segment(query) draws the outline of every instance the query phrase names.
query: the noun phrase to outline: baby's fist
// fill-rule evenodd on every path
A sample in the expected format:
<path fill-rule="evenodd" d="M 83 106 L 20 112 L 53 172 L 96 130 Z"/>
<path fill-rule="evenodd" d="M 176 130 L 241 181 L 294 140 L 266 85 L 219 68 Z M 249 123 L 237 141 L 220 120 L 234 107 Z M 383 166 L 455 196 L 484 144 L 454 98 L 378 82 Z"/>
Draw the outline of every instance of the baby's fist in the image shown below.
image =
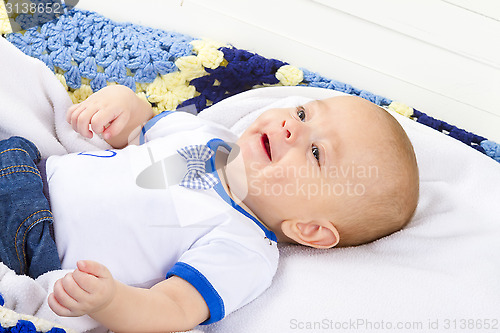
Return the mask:
<path fill-rule="evenodd" d="M 77 269 L 55 282 L 53 293 L 49 295 L 48 301 L 49 305 L 54 312 L 61 316 L 80 316 L 86 314 L 90 314 L 104 309 L 112 300 L 116 291 L 115 281 L 107 268 L 102 264 L 92 261 L 77 261 Z"/>

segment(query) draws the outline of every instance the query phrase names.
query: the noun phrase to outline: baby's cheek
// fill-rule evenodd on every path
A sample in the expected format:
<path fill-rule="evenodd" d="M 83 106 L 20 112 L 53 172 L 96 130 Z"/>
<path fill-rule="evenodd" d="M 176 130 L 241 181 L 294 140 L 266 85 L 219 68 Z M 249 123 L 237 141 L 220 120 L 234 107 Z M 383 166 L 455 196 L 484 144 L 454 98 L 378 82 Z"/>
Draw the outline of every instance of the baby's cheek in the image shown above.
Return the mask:
<path fill-rule="evenodd" d="M 271 198 L 282 197 L 288 197 L 288 198 L 297 196 L 298 191 L 298 187 L 300 187 L 300 180 L 295 177 L 290 177 L 285 173 L 276 169 L 271 170 L 263 170 L 259 179 L 258 184 L 266 196 Z"/>

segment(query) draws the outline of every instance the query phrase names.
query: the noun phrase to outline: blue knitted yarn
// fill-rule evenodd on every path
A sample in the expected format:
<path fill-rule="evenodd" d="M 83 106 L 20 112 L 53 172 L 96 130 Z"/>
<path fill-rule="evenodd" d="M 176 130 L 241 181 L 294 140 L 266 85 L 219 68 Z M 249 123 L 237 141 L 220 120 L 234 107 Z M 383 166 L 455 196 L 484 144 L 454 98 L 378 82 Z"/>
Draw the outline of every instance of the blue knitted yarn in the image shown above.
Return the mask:
<path fill-rule="evenodd" d="M 366 99 L 380 106 L 385 106 L 390 104 L 392 100 L 372 93 L 365 90 L 361 90 L 354 87 L 348 84 L 334 80 L 329 79 L 321 76 L 320 74 L 306 70 L 307 69 L 302 69 L 304 75 L 303 84 L 313 87 L 318 87 L 322 88 L 331 89 L 352 95 L 358 96 Z"/>
<path fill-rule="evenodd" d="M 191 104 L 195 104 L 199 112 L 208 106 L 206 101 L 211 101 L 215 103 L 225 98 L 250 89 L 256 85 L 275 84 L 279 82 L 275 75 L 278 69 L 288 63 L 275 59 L 268 59 L 256 54 L 243 50 L 235 48 L 221 48 L 225 58 L 228 63 L 227 66 L 221 66 L 215 69 L 205 69 L 210 75 L 201 77 L 191 81 L 191 85 L 195 86 L 200 95 L 184 102 L 178 107 L 183 107 Z M 310 72 L 305 69 L 301 69 L 305 75 L 302 84 L 310 86 L 331 89 L 364 98 L 380 106 L 389 105 L 392 101 L 384 97 L 362 90 L 357 89 L 347 84 L 337 81 L 324 78 L 317 73 Z M 219 85 L 214 84 L 219 81 Z"/>
<path fill-rule="evenodd" d="M 0 333 L 38 333 L 38 332 L 35 326 L 32 322 L 24 320 L 19 320 L 15 326 L 4 328 L 0 325 Z M 67 332 L 63 329 L 55 327 L 48 331 L 46 332 L 48 333 L 63 333 Z"/>
<path fill-rule="evenodd" d="M 23 33 L 12 33 L 7 36 L 8 40 L 28 55 L 41 59 L 54 71 L 63 72 L 69 89 L 78 89 L 82 84 L 82 79 L 88 79 L 93 93 L 111 82 L 116 82 L 127 86 L 135 91 L 138 83 L 151 83 L 160 75 L 179 71 L 174 62 L 179 58 L 195 54 L 190 43 L 195 39 L 182 34 L 144 27 L 135 24 L 114 22 L 94 12 L 74 9 L 56 20 L 46 23 L 40 29 L 32 28 Z M 224 55 L 225 63 L 213 69 L 204 68 L 208 74 L 191 80 L 189 84 L 194 87 L 199 95 L 183 102 L 178 108 L 194 104 L 199 112 L 207 107 L 228 97 L 261 85 L 273 85 L 279 82 L 276 76 L 277 71 L 287 63 L 274 59 L 268 59 L 250 52 L 231 47 L 219 49 Z M 415 109 L 412 118 L 423 124 L 434 128 L 498 160 L 500 159 L 500 146 L 484 138 L 431 117 Z M 380 106 L 388 106 L 392 100 L 335 80 L 329 79 L 302 68 L 303 80 L 299 85 L 331 89 L 364 98 Z"/>
<path fill-rule="evenodd" d="M 62 15 L 56 20 L 44 24 L 38 31 L 36 27 L 27 30 L 24 34 L 18 33 L 12 33 L 7 36 L 8 40 L 26 54 L 40 59 L 54 72 L 56 67 L 63 70 L 68 87 L 75 89 L 80 87 L 82 77 L 90 79 L 90 86 L 94 92 L 106 86 L 106 82 L 116 82 L 127 86 L 136 91 L 135 83 L 150 83 L 159 75 L 176 71 L 175 60 L 180 57 L 192 54 L 192 47 L 189 43 L 194 39 L 182 34 L 144 27 L 129 23 L 120 23 L 114 22 L 96 13 L 88 11 L 73 9 L 66 15 Z"/>
<path fill-rule="evenodd" d="M 18 320 L 18 321 L 15 326 L 9 327 L 5 327 L 5 328 L 0 325 L 0 333 L 38 333 L 38 332 L 35 326 L 32 322 L 24 320 Z M 67 333 L 64 329 L 53 327 L 51 330 L 47 331 L 47 333 Z M 4 306 L 4 300 L 1 294 L 0 296 L 0 306 Z"/>
<path fill-rule="evenodd" d="M 195 104 L 199 113 L 208 106 L 206 102 L 216 103 L 228 97 L 250 89 L 256 85 L 273 84 L 280 83 L 276 76 L 277 70 L 287 63 L 274 59 L 268 59 L 256 54 L 243 50 L 235 48 L 220 48 L 224 55 L 224 59 L 229 63 L 225 66 L 220 66 L 215 69 L 204 68 L 210 74 L 190 81 L 200 95 L 182 103 L 179 107 Z M 214 84 L 217 80 L 218 84 Z"/>
<path fill-rule="evenodd" d="M 483 153 L 486 153 L 481 143 L 486 140 L 484 137 L 474 134 L 463 129 L 458 128 L 443 121 L 436 119 L 425 114 L 415 109 L 412 118 L 416 119 L 420 123 L 426 125 L 446 134 L 462 142 Z"/>
<path fill-rule="evenodd" d="M 15 326 L 7 327 L 3 328 L 0 324 L 0 333 L 38 333 L 38 332 L 35 326 L 32 322 L 24 320 L 18 320 L 18 321 Z M 64 329 L 53 327 L 51 330 L 47 331 L 47 333 L 67 333 Z M 1 294 L 0 295 L 0 306 L 4 306 L 4 300 Z"/>
<path fill-rule="evenodd" d="M 488 140 L 483 140 L 480 144 L 484 151 L 486 155 L 487 155 L 494 159 L 498 162 L 500 162 L 500 145 L 492 141 Z"/>

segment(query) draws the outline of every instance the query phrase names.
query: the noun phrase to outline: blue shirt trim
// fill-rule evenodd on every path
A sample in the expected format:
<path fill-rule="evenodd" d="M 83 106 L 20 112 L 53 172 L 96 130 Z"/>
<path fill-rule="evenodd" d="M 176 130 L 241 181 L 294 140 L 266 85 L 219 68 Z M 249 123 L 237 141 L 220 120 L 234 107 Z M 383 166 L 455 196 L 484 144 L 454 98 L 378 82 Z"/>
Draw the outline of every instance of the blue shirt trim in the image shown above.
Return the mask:
<path fill-rule="evenodd" d="M 168 115 L 174 113 L 174 111 L 164 111 L 150 119 L 146 124 L 142 127 L 140 135 L 140 143 L 141 145 L 145 143 L 145 136 L 146 132 L 154 126 L 159 120 Z"/>
<path fill-rule="evenodd" d="M 242 214 L 250 219 L 262 229 L 268 239 L 277 242 L 277 238 L 274 232 L 270 230 L 265 226 L 257 219 L 247 211 L 240 206 L 228 195 L 223 186 L 215 167 L 215 158 L 218 147 L 222 146 L 230 152 L 232 148 L 227 143 L 220 139 L 211 139 L 207 144 L 208 147 L 212 149 L 214 153 L 211 158 L 207 161 L 206 166 L 206 171 L 211 173 L 218 179 L 218 183 L 214 187 L 215 191 L 218 193 L 221 198 L 229 204 L 235 209 Z"/>
<path fill-rule="evenodd" d="M 117 152 L 109 149 L 104 150 L 106 151 L 100 152 L 95 152 L 91 153 L 83 152 L 78 153 L 78 155 L 87 156 L 97 157 L 102 158 L 111 158 L 117 155 Z"/>
<path fill-rule="evenodd" d="M 167 279 L 174 275 L 179 277 L 190 283 L 194 287 L 195 287 L 202 296 L 208 306 L 210 313 L 210 317 L 205 321 L 200 324 L 203 325 L 207 325 L 221 320 L 225 314 L 224 303 L 221 297 L 205 276 L 196 269 L 188 264 L 181 262 L 177 262 L 168 272 L 166 276 Z"/>

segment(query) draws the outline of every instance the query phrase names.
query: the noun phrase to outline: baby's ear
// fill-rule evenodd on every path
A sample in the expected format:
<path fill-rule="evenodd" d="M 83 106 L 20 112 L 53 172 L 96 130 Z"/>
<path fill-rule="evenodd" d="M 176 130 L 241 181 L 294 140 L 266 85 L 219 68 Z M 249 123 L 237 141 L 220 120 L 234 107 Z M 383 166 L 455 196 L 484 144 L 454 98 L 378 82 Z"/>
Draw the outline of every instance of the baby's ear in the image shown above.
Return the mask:
<path fill-rule="evenodd" d="M 334 225 L 329 220 L 316 220 L 304 222 L 305 221 L 291 220 L 286 220 L 281 223 L 281 228 L 284 234 L 289 238 L 300 244 L 316 248 L 331 248 L 337 245 L 340 239 L 339 233 Z"/>

